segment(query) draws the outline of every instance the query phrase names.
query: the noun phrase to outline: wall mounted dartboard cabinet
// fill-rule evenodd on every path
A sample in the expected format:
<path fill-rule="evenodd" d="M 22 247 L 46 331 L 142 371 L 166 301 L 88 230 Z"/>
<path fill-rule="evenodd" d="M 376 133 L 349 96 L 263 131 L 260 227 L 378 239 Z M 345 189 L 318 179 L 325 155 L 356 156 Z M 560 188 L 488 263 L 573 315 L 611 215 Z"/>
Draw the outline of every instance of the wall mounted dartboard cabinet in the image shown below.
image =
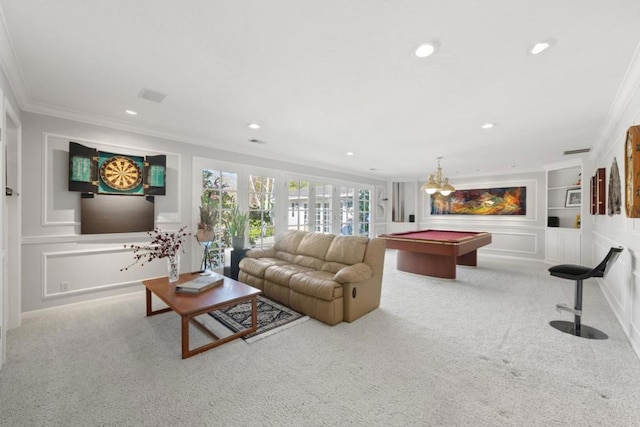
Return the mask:
<path fill-rule="evenodd" d="M 81 234 L 120 233 L 128 232 L 149 231 L 154 229 L 155 216 L 154 209 L 154 196 L 166 194 L 166 155 L 141 156 L 122 154 L 102 151 L 69 141 L 69 191 L 81 192 Z"/>
<path fill-rule="evenodd" d="M 166 155 L 146 156 L 137 156 L 105 152 L 73 142 L 69 142 L 69 191 L 76 191 L 103 194 L 138 195 L 166 195 Z"/>

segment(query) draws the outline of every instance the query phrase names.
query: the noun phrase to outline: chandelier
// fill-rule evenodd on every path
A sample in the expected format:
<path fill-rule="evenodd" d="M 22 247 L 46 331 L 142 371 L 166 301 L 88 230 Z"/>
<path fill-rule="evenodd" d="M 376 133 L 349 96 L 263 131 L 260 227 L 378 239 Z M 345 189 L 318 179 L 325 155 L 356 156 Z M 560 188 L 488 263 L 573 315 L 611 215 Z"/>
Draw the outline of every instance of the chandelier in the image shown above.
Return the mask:
<path fill-rule="evenodd" d="M 448 178 L 444 178 L 444 183 L 442 176 L 442 170 L 440 164 L 440 160 L 443 157 L 438 157 L 438 166 L 435 174 L 430 174 L 426 183 L 422 186 L 422 190 L 430 194 L 434 194 L 437 192 L 444 196 L 450 195 L 456 189 L 448 182 Z"/>

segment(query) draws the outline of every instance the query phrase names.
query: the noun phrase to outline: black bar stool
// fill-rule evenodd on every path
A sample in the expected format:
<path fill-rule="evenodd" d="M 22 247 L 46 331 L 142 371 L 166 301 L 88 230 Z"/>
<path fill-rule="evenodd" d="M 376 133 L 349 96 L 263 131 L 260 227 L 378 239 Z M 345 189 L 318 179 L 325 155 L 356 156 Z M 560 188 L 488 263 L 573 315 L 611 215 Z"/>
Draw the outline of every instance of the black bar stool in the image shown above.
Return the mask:
<path fill-rule="evenodd" d="M 593 277 L 603 277 L 611 266 L 615 261 L 623 250 L 623 247 L 616 248 L 612 247 L 602 261 L 594 268 L 584 266 L 568 264 L 558 265 L 549 268 L 549 272 L 553 276 L 576 281 L 574 307 L 573 309 L 565 304 L 557 304 L 556 308 L 559 312 L 563 310 L 574 314 L 574 322 L 562 321 L 551 321 L 550 325 L 560 331 L 584 338 L 595 339 L 608 339 L 607 334 L 594 328 L 585 325 L 581 325 L 582 305 L 583 280 Z"/>

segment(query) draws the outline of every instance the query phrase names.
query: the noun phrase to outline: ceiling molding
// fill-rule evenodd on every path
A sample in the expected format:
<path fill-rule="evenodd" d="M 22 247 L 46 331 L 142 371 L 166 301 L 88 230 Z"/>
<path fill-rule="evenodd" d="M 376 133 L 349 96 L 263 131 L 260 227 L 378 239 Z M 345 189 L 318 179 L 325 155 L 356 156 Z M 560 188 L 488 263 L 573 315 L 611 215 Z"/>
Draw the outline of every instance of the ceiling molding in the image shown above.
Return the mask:
<path fill-rule="evenodd" d="M 42 103 L 29 102 L 22 109 L 23 111 L 87 124 L 159 138 L 173 142 L 186 143 L 236 154 L 240 154 L 289 163 L 304 165 L 315 168 L 342 173 L 356 177 L 363 177 L 383 181 L 387 178 L 364 172 L 345 172 L 345 170 L 334 165 L 317 162 L 305 162 L 292 156 L 271 156 L 267 154 L 257 155 L 252 152 L 250 147 L 238 150 L 230 150 L 228 146 L 210 141 L 186 136 L 168 132 L 151 126 L 135 125 L 128 122 L 106 117 L 53 106 Z"/>
<path fill-rule="evenodd" d="M 22 71 L 18 64 L 15 54 L 15 50 L 8 30 L 2 10 L 0 10 L 0 64 L 7 78 L 21 110 L 28 103 L 29 97 Z"/>
<path fill-rule="evenodd" d="M 86 113 L 75 110 L 67 109 L 42 103 L 30 102 L 24 106 L 23 111 L 38 114 L 104 127 L 146 135 L 177 142 L 181 142 L 210 147 L 215 146 L 209 141 L 203 140 L 196 138 L 192 138 L 168 132 L 164 130 L 146 125 L 136 125 L 123 120 L 119 120 L 94 114 Z"/>
<path fill-rule="evenodd" d="M 634 95 L 640 87 L 640 44 L 638 44 L 633 56 L 616 94 L 605 120 L 601 133 L 596 139 L 593 145 L 593 149 L 589 158 L 594 159 L 598 157 L 612 136 L 621 119 Z"/>

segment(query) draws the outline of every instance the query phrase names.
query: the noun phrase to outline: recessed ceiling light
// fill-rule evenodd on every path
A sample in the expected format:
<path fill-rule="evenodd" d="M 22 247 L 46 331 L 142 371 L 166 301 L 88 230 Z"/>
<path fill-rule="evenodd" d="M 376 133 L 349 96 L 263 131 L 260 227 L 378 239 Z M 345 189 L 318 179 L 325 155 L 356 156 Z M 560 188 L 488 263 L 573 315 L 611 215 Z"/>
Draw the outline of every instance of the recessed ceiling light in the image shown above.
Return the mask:
<path fill-rule="evenodd" d="M 486 123 L 481 126 L 482 129 L 490 129 L 494 127 L 496 125 L 493 123 Z"/>
<path fill-rule="evenodd" d="M 262 127 L 259 124 L 255 123 L 252 123 L 248 124 L 248 127 L 252 129 L 259 129 Z"/>
<path fill-rule="evenodd" d="M 436 49 L 436 45 L 433 43 L 424 43 L 417 48 L 415 52 L 415 55 L 420 58 L 424 58 L 429 56 L 433 54 L 434 53 Z"/>
<path fill-rule="evenodd" d="M 134 116 L 138 114 L 136 111 L 130 110 L 128 109 L 124 111 L 126 112 L 126 113 L 130 115 L 134 115 Z"/>
<path fill-rule="evenodd" d="M 536 43 L 531 47 L 529 48 L 528 53 L 533 55 L 537 55 L 547 50 L 552 47 L 555 43 L 555 41 L 553 40 L 545 40 Z"/>
<path fill-rule="evenodd" d="M 345 154 L 348 156 L 352 156 L 356 153 L 350 151 Z"/>

